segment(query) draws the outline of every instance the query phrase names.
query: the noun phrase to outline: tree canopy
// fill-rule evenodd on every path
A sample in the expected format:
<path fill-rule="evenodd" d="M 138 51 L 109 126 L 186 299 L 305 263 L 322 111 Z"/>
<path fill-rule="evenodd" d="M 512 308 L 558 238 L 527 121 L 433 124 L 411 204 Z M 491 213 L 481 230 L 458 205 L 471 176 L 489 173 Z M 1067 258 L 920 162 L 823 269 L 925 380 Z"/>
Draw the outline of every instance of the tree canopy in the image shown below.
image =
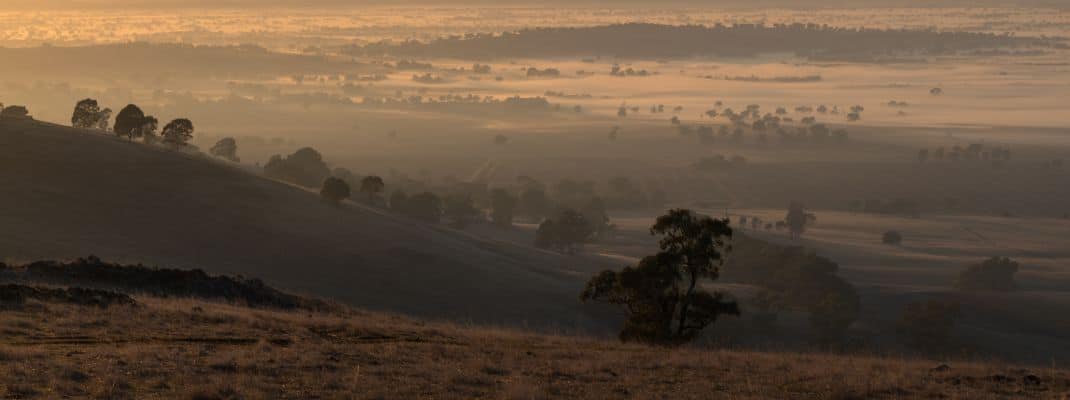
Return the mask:
<path fill-rule="evenodd" d="M 675 209 L 658 218 L 650 230 L 651 234 L 661 237 L 657 254 L 643 258 L 638 265 L 618 271 L 606 270 L 591 279 L 580 296 L 583 301 L 598 301 L 621 306 L 628 315 L 620 335 L 621 340 L 668 345 L 678 345 L 692 340 L 722 315 L 739 315 L 739 306 L 724 293 L 703 291 L 697 284 L 704 279 L 717 280 L 724 255 L 728 248 L 726 240 L 731 238 L 732 231 L 727 220 L 719 220 L 697 215 L 689 210 Z"/>

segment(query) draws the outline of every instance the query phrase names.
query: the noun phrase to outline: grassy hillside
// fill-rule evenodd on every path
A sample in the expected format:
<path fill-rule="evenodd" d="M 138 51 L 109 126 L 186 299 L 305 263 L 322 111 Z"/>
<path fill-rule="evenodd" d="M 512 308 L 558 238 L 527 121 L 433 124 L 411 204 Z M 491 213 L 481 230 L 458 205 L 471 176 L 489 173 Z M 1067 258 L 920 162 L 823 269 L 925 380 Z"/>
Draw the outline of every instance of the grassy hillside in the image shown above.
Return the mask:
<path fill-rule="evenodd" d="M 1023 368 L 997 363 L 945 362 L 890 357 L 658 348 L 566 336 L 542 336 L 514 331 L 422 322 L 390 315 L 348 310 L 328 314 L 257 310 L 187 299 L 164 300 L 135 296 L 137 304 L 96 308 L 63 303 L 28 301 L 16 306 L 0 301 L 5 310 L 0 315 L 0 395 L 17 399 L 76 397 L 119 399 L 136 398 L 232 399 L 247 398 L 354 398 L 387 399 L 433 398 L 454 399 L 487 398 L 518 399 L 580 398 L 767 399 L 944 399 L 1065 398 L 1070 384 L 1070 372 L 1052 367 Z"/>
<path fill-rule="evenodd" d="M 578 307 L 577 295 L 589 271 L 578 271 L 580 261 L 507 243 L 476 238 L 437 226 L 428 226 L 349 203 L 341 208 L 322 203 L 317 194 L 266 179 L 212 159 L 122 141 L 114 137 L 37 122 L 0 120 L 0 186 L 6 189 L 0 200 L 0 255 L 9 261 L 82 257 L 91 254 L 114 261 L 206 269 L 211 272 L 260 277 L 277 287 L 329 297 L 363 307 L 428 316 L 503 323 L 586 324 L 588 318 Z"/>

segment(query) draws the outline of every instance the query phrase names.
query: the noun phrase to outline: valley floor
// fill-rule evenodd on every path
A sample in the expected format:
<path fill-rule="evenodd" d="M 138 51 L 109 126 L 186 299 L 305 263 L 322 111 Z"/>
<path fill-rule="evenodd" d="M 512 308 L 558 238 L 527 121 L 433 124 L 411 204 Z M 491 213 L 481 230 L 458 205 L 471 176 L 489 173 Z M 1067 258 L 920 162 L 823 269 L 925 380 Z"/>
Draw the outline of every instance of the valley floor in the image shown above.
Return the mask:
<path fill-rule="evenodd" d="M 349 311 L 327 314 L 257 310 L 223 304 L 177 299 L 165 300 L 140 297 L 137 305 L 99 309 L 67 304 L 29 302 L 0 311 L 0 395 L 10 399 L 49 398 L 184 398 L 191 399 L 324 398 L 412 399 L 417 398 L 488 398 L 499 399 L 590 398 L 870 399 L 939 398 L 964 399 L 1029 398 L 1064 399 L 1070 392 L 1070 372 L 1053 368 L 1023 368 L 998 363 L 942 362 L 901 358 L 824 354 L 657 348 L 568 336 L 544 336 L 509 330 L 421 322 L 391 315 Z"/>

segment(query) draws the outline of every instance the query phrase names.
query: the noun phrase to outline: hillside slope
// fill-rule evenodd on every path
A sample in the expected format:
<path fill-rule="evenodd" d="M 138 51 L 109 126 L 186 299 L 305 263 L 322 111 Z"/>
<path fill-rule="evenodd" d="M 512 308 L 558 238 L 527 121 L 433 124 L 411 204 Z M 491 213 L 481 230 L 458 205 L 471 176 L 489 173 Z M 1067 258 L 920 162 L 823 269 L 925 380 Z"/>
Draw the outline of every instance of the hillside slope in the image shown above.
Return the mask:
<path fill-rule="evenodd" d="M 22 304 L 4 304 L 8 309 L 0 315 L 6 334 L 0 338 L 0 397 L 20 399 L 45 398 L 306 399 L 418 399 L 985 399 L 1065 399 L 1070 385 L 1070 374 L 1060 366 L 1018 366 L 997 362 L 942 361 L 856 355 L 651 347 L 578 337 L 533 335 L 514 331 L 424 322 L 355 310 L 331 314 L 312 314 L 250 309 L 194 300 L 165 300 L 135 295 L 136 305 L 114 305 L 102 308 L 30 300 Z"/>
<path fill-rule="evenodd" d="M 126 142 L 112 137 L 39 122 L 0 121 L 0 218 L 0 258 L 10 261 L 69 258 L 93 254 L 109 260 L 184 268 L 201 268 L 211 272 L 260 277 L 277 287 L 331 298 L 362 307 L 408 313 L 425 317 L 463 319 L 497 323 L 580 324 L 587 320 L 576 299 L 587 271 L 570 273 L 581 261 L 506 243 L 484 240 L 440 227 L 424 225 L 352 204 L 342 209 L 325 204 L 315 194 L 263 178 L 214 160 Z"/>

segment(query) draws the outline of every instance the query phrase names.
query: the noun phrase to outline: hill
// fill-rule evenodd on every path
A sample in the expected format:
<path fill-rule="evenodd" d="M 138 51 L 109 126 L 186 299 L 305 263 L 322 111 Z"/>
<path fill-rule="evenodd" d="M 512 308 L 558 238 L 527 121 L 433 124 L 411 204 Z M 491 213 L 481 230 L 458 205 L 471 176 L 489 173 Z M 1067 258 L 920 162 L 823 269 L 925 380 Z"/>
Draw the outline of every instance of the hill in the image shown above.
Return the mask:
<path fill-rule="evenodd" d="M 585 324 L 590 319 L 575 300 L 589 272 L 576 260 L 508 243 L 477 238 L 437 226 L 429 226 L 353 204 L 340 208 L 323 203 L 315 193 L 266 179 L 230 165 L 203 157 L 123 141 L 114 137 L 33 121 L 0 120 L 0 186 L 6 189 L 0 200 L 0 254 L 9 262 L 95 256 L 124 263 L 140 263 L 256 277 L 283 289 L 327 297 L 362 307 L 436 318 L 467 319 L 492 323 Z"/>
<path fill-rule="evenodd" d="M 53 300 L 6 301 L 0 285 L 0 322 L 6 331 L 0 339 L 0 395 L 18 399 L 76 397 L 120 399 L 135 398 L 236 399 L 247 398 L 425 398 L 584 399 L 588 398 L 765 399 L 1064 398 L 1070 385 L 1070 372 L 1052 367 L 1021 367 L 998 363 L 949 362 L 893 357 L 650 347 L 578 337 L 537 335 L 507 330 L 422 322 L 390 315 L 351 310 L 317 313 L 259 310 L 189 299 L 163 299 L 140 296 L 110 305 L 88 306 Z"/>

